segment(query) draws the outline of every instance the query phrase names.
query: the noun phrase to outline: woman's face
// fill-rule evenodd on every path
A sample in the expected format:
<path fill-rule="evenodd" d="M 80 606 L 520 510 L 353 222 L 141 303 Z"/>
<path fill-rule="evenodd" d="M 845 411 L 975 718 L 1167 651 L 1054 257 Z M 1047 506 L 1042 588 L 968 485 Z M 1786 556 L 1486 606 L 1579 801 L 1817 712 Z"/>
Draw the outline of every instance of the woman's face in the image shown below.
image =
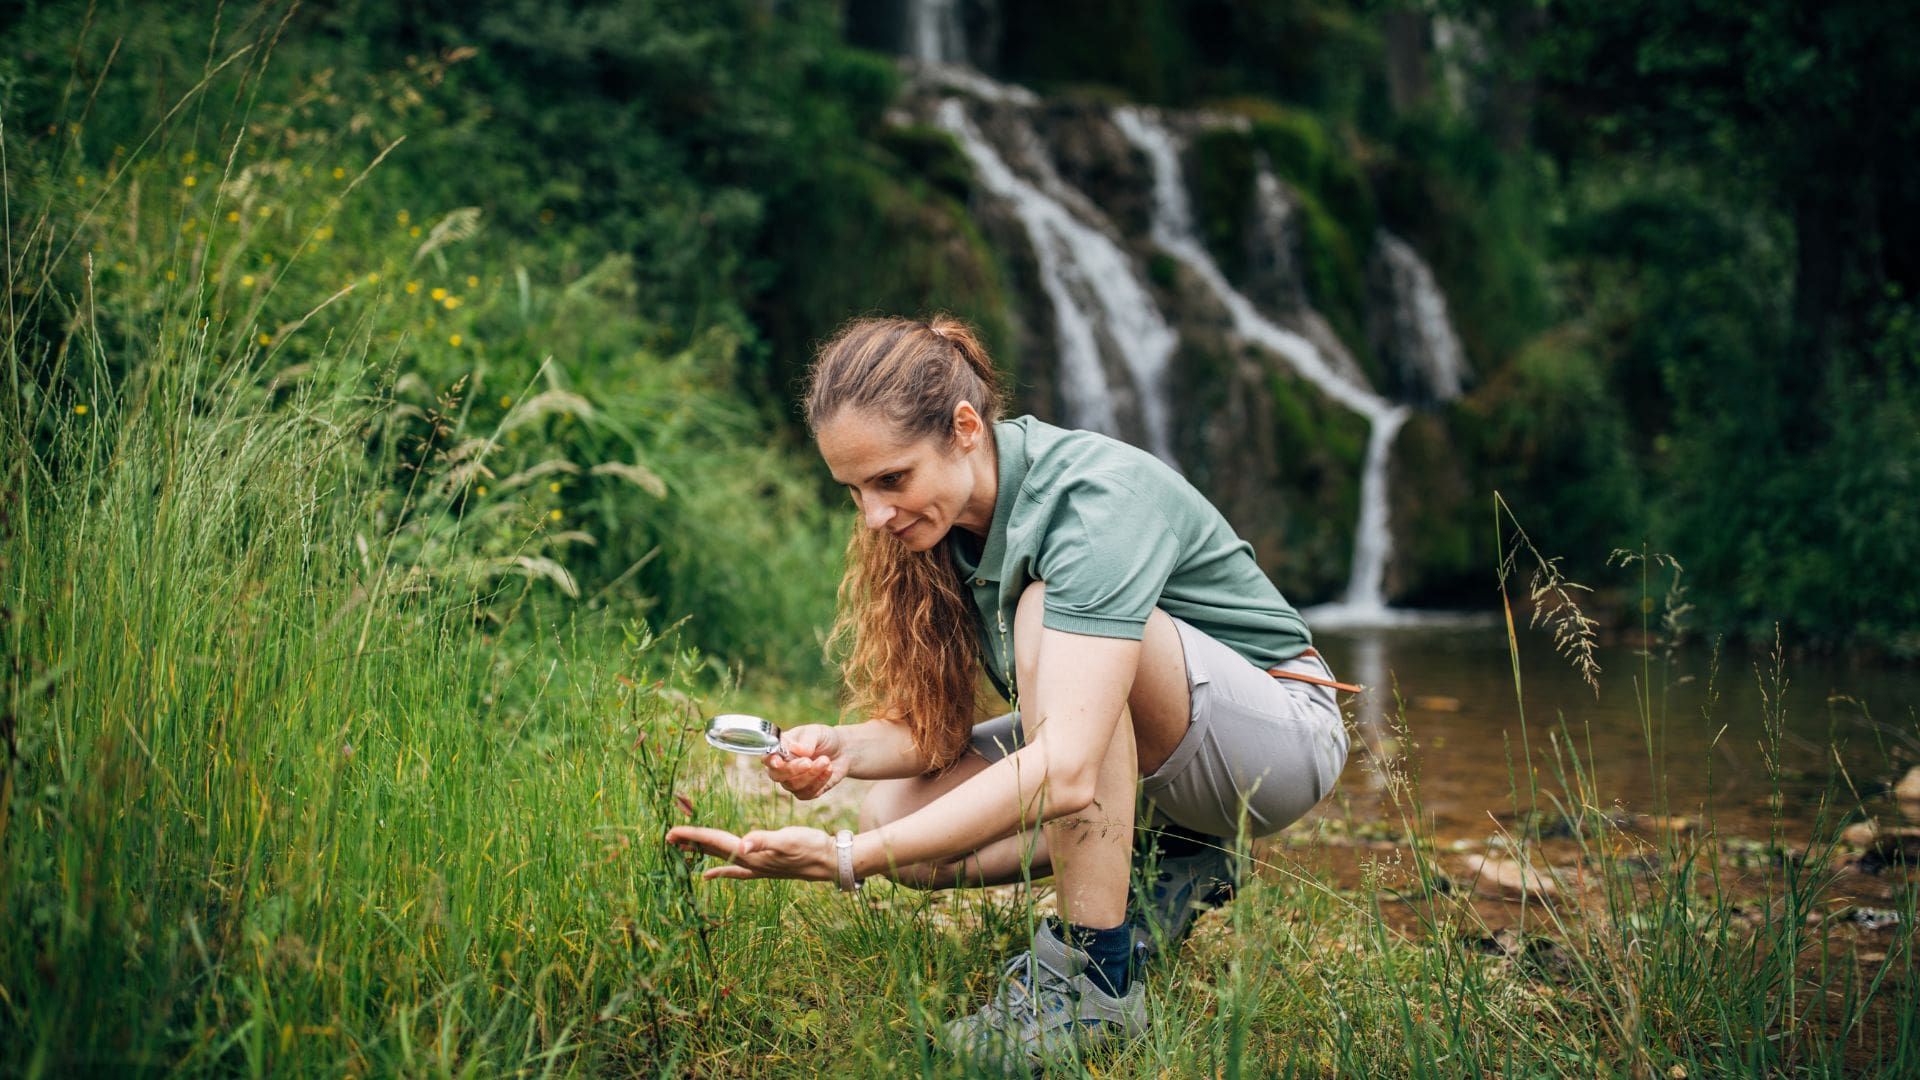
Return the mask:
<path fill-rule="evenodd" d="M 892 423 L 863 410 L 846 408 L 816 431 L 817 445 L 835 480 L 848 488 L 867 528 L 884 529 L 913 551 L 925 551 L 939 543 L 956 524 L 984 535 L 991 522 L 996 475 L 992 466 L 991 438 L 982 419 L 968 402 L 956 406 L 953 440 L 940 437 L 904 439 Z"/>

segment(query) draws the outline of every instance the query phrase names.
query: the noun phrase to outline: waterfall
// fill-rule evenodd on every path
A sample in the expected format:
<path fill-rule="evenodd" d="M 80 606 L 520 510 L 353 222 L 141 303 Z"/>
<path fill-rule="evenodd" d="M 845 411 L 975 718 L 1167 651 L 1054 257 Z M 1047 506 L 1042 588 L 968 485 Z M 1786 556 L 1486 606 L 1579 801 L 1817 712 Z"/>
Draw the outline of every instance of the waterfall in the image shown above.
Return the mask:
<path fill-rule="evenodd" d="M 959 0 L 913 0 L 907 6 L 906 16 L 908 55 L 923 64 L 964 64 L 966 60 L 964 39 L 960 23 Z"/>
<path fill-rule="evenodd" d="M 961 101 L 949 97 L 938 104 L 936 121 L 956 137 L 987 190 L 1008 203 L 1033 244 L 1043 286 L 1056 317 L 1062 395 L 1071 425 L 1117 435 L 1120 427 L 1100 349 L 1102 337 L 1114 348 L 1135 389 L 1148 451 L 1175 466 L 1165 392 L 1166 371 L 1179 340 L 1136 273 L 1130 257 L 1111 236 L 1068 210 L 1066 186 L 1047 165 L 1044 148 L 1024 117 L 1016 117 L 1010 127 L 1038 171 L 1038 184 L 1018 175 L 972 121 Z"/>
<path fill-rule="evenodd" d="M 1031 122 L 1043 103 L 1029 90 L 995 81 L 966 65 L 957 0 L 908 0 L 907 23 L 922 116 L 951 134 L 975 171 L 981 190 L 1005 206 L 1032 246 L 1040 288 L 1055 317 L 1058 385 L 1067 424 L 1119 435 L 1127 396 L 1136 401 L 1145 449 L 1174 464 L 1166 380 L 1179 340 L 1105 211 L 1063 179 Z M 1122 106 L 1112 118 L 1127 144 L 1143 154 L 1153 173 L 1150 241 L 1188 271 L 1226 310 L 1234 336 L 1264 349 L 1327 397 L 1366 419 L 1369 429 L 1349 578 L 1342 599 L 1303 612 L 1317 629 L 1343 625 L 1392 625 L 1448 619 L 1396 611 L 1385 605 L 1384 577 L 1392 554 L 1388 468 L 1391 448 L 1411 409 L 1378 392 L 1292 273 L 1294 210 L 1287 190 L 1263 160 L 1256 176 L 1256 227 L 1273 262 L 1273 295 L 1261 294 L 1264 308 L 1229 283 L 1199 239 L 1174 137 L 1151 110 Z M 1397 355 L 1414 357 L 1420 384 L 1437 401 L 1459 394 L 1465 363 L 1432 274 L 1406 244 L 1382 232 L 1377 249 L 1382 281 L 1390 283 Z"/>
<path fill-rule="evenodd" d="M 1316 349 L 1328 366 L 1348 381 L 1365 388 L 1369 385 L 1362 368 L 1325 317 L 1312 306 L 1304 288 L 1305 275 L 1297 265 L 1293 220 L 1295 209 L 1290 195 L 1261 154 L 1256 174 L 1255 191 L 1255 228 L 1263 246 L 1260 253 L 1272 261 L 1268 276 L 1279 286 L 1278 295 L 1269 298 L 1269 311 L 1278 309 L 1278 317 L 1291 324 Z M 1173 180 L 1177 186 L 1182 183 L 1176 162 Z"/>
<path fill-rule="evenodd" d="M 1460 396 L 1466 373 L 1465 355 L 1447 313 L 1445 300 L 1429 267 L 1409 245 L 1383 230 L 1377 236 L 1378 264 L 1387 303 L 1379 304 L 1381 329 L 1374 334 L 1379 348 L 1400 370 L 1404 380 L 1431 401 L 1444 402 Z"/>
<path fill-rule="evenodd" d="M 1386 469 L 1393 439 L 1410 413 L 1406 406 L 1392 403 L 1336 372 L 1320 351 L 1304 337 L 1271 321 L 1229 283 L 1198 238 L 1172 134 L 1142 108 L 1120 107 L 1113 116 L 1121 132 L 1147 156 L 1154 176 L 1154 211 L 1150 233 L 1153 242 L 1192 271 L 1228 310 L 1238 335 L 1271 351 L 1303 378 L 1342 405 L 1368 419 L 1370 432 L 1361 482 L 1361 504 L 1348 586 L 1341 603 L 1312 609 L 1316 626 L 1335 621 L 1377 621 L 1385 615 L 1383 580 L 1391 548 Z"/>

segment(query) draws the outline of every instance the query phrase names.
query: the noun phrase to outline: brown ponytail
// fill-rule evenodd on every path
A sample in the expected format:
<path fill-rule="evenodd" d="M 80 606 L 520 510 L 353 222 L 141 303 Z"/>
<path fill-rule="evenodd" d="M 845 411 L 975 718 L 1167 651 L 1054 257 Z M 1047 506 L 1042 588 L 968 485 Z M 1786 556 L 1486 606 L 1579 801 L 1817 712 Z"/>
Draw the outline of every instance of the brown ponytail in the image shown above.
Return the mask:
<path fill-rule="evenodd" d="M 856 525 L 847 550 L 847 562 L 831 644 L 846 651 L 843 673 L 854 709 L 905 725 L 934 773 L 946 770 L 966 751 L 974 718 L 980 659 L 974 609 L 944 544 L 916 553 L 885 533 Z M 862 319 L 849 323 L 821 348 L 808 380 L 806 418 L 815 433 L 849 407 L 890 422 L 903 439 L 951 438 L 954 409 L 962 399 L 972 404 L 989 427 L 1002 416 L 1004 398 L 998 374 L 970 326 L 943 314 L 927 322 L 899 319 Z"/>

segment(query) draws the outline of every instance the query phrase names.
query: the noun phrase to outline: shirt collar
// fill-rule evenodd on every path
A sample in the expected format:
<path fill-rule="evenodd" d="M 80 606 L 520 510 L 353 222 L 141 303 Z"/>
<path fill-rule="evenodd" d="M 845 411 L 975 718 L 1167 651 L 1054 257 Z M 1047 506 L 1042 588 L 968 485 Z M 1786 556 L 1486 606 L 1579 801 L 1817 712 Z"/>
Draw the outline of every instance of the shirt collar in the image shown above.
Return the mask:
<path fill-rule="evenodd" d="M 1024 426 L 1015 421 L 1002 421 L 994 425 L 998 477 L 994 512 L 975 575 L 993 581 L 1001 581 L 1006 557 L 1006 534 L 1013 506 L 1028 473 L 1030 462 L 1027 450 L 1027 432 Z"/>

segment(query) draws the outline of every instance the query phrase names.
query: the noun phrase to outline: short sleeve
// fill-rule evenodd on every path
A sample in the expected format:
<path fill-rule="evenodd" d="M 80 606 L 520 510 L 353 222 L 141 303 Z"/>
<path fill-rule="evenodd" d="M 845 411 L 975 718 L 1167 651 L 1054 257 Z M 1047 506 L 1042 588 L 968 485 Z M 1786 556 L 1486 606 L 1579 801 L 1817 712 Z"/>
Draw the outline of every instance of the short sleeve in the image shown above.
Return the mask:
<path fill-rule="evenodd" d="M 1119 477 L 1097 474 L 1075 480 L 1057 503 L 1036 560 L 1037 575 L 1045 584 L 1044 627 L 1093 636 L 1139 639 L 1179 560 L 1182 542 L 1159 507 Z"/>

